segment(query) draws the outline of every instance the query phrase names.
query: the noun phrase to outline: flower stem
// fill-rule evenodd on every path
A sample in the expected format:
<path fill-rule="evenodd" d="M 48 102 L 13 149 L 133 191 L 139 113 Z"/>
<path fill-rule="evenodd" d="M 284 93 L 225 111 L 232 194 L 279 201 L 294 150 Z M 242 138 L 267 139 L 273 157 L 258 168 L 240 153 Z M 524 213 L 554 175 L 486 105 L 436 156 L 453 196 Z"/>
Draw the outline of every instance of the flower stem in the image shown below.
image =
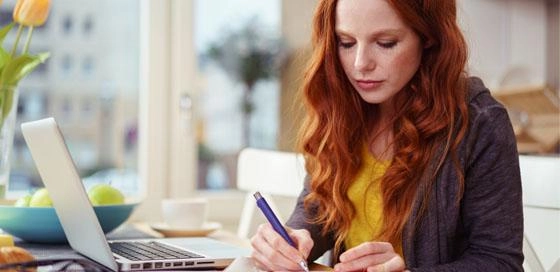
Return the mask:
<path fill-rule="evenodd" d="M 23 53 L 23 54 L 27 54 L 29 46 L 31 41 L 32 35 L 34 28 L 33 26 L 30 26 L 28 32 L 27 38 L 24 46 Z"/>
<path fill-rule="evenodd" d="M 13 46 L 11 53 L 11 56 L 14 57 L 16 53 L 17 46 L 19 42 L 23 28 L 23 25 L 20 24 L 17 31 L 16 39 Z"/>

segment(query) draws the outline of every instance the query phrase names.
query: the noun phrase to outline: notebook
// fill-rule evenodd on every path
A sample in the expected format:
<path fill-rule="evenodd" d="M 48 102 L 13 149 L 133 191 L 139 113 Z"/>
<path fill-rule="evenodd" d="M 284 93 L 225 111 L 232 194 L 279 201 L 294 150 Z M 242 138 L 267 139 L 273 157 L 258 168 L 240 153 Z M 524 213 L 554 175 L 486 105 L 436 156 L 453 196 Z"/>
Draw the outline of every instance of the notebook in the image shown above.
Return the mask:
<path fill-rule="evenodd" d="M 104 234 L 90 202 L 60 130 L 54 118 L 47 118 L 41 120 L 23 123 L 21 126 L 23 135 L 41 177 L 52 199 L 53 204 L 70 246 L 80 254 L 114 271 L 220 268 L 227 267 L 236 257 L 248 256 L 248 250 L 205 237 L 172 238 L 108 241 Z M 149 253 L 153 250 L 160 250 L 160 253 Z M 143 254 L 148 256 L 137 256 Z"/>

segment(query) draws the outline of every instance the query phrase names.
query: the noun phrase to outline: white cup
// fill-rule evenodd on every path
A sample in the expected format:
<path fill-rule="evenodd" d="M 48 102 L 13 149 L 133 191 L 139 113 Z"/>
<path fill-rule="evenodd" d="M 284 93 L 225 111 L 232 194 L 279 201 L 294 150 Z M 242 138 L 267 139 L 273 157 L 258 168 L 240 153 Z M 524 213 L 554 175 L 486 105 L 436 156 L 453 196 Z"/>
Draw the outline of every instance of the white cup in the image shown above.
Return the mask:
<path fill-rule="evenodd" d="M 172 199 L 162 199 L 162 213 L 164 221 L 169 227 L 185 229 L 200 229 L 206 221 L 208 201 L 206 198 L 176 198 Z"/>

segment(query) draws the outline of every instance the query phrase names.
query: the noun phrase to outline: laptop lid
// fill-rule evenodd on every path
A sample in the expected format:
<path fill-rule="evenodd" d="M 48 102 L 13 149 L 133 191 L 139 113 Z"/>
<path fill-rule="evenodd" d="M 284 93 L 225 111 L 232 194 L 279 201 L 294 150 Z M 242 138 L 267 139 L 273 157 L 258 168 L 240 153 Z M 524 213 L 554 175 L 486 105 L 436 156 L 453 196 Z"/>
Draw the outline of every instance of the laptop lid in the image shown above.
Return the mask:
<path fill-rule="evenodd" d="M 119 269 L 117 265 L 98 220 L 88 198 L 80 178 L 62 135 L 53 117 L 21 124 L 22 133 L 30 151 L 39 173 L 52 199 L 55 210 L 71 247 L 78 252 L 115 271 Z"/>
<path fill-rule="evenodd" d="M 71 247 L 79 253 L 101 264 L 114 271 L 121 270 L 163 269 L 172 267 L 172 268 L 221 267 L 228 266 L 236 257 L 247 256 L 249 250 L 229 245 L 206 237 L 179 238 L 145 239 L 133 241 L 159 242 L 203 256 L 194 261 L 169 260 L 132 261 L 125 258 L 115 256 L 111 250 L 100 225 L 66 145 L 62 134 L 53 117 L 21 124 L 23 134 L 40 175 L 52 199 L 55 210 Z M 177 261 L 181 264 L 176 267 Z"/>

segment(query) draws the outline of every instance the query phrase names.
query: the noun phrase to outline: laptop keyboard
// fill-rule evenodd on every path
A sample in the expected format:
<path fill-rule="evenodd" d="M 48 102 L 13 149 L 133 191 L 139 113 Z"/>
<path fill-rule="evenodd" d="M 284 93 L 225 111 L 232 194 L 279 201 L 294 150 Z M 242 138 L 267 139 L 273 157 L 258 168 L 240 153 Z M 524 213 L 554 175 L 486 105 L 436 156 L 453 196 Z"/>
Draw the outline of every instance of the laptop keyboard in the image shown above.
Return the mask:
<path fill-rule="evenodd" d="M 109 243 L 112 252 L 131 260 L 135 261 L 154 260 L 165 260 L 180 259 L 203 258 L 203 256 L 184 250 L 180 249 L 161 243 L 155 241 L 143 242 L 129 242 L 113 242 Z"/>

